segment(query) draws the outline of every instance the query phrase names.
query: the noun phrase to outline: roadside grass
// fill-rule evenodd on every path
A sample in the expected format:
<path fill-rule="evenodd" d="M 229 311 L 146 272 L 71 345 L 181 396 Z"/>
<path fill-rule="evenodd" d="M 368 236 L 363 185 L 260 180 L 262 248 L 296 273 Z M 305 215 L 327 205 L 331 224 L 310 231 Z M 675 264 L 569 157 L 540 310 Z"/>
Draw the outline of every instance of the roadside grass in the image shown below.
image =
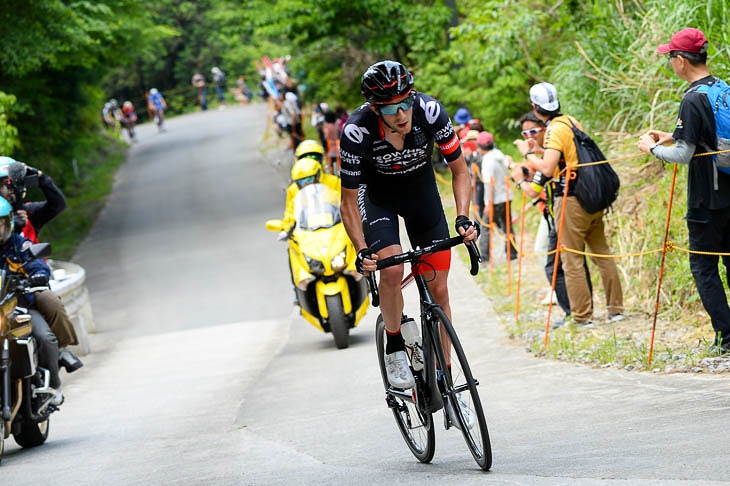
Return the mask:
<path fill-rule="evenodd" d="M 52 248 L 52 259 L 70 261 L 77 247 L 90 230 L 103 207 L 112 188 L 116 171 L 125 162 L 128 145 L 117 136 L 100 130 L 100 131 L 85 138 L 83 144 L 78 144 L 74 157 L 77 161 L 78 175 L 70 174 L 63 190 L 67 203 L 67 208 L 41 230 L 41 241 L 51 242 Z M 31 192 L 26 199 L 30 201 L 44 199 L 43 194 L 35 195 Z"/>
<path fill-rule="evenodd" d="M 485 263 L 475 278 L 511 341 L 537 357 L 577 363 L 595 367 L 608 367 L 627 370 L 669 373 L 678 372 L 730 372 L 730 358 L 720 355 L 712 345 L 713 335 L 709 319 L 697 298 L 688 268 L 686 254 L 668 254 L 665 270 L 668 274 L 681 274 L 667 279 L 673 287 L 662 287 L 650 363 L 649 359 L 656 298 L 656 279 L 651 277 L 659 268 L 653 261 L 633 261 L 619 264 L 624 296 L 625 320 L 613 323 L 606 322 L 605 298 L 597 267 L 589 262 L 594 292 L 593 300 L 595 308 L 593 325 L 581 327 L 573 324 L 546 330 L 548 306 L 540 303 L 549 288 L 542 265 L 533 254 L 534 234 L 539 215 L 534 212 L 526 217 L 522 259 L 512 261 L 508 274 L 502 234 L 493 235 L 491 266 Z M 611 216 L 608 229 L 610 243 L 616 253 L 627 253 L 647 243 L 637 240 L 635 231 L 616 231 L 619 224 L 629 224 L 623 219 Z M 438 178 L 448 222 L 456 217 L 448 170 Z M 633 213 L 633 225 L 645 225 L 652 217 L 656 221 L 664 221 L 657 214 L 649 213 L 642 218 Z M 557 304 L 552 305 L 550 319 L 551 325 L 565 316 Z M 516 194 L 512 215 L 518 215 L 522 195 Z M 468 254 L 463 247 L 457 253 L 468 264 Z M 518 276 L 519 280 L 519 309 L 517 296 Z M 515 230 L 519 243 L 519 225 Z M 680 281 L 684 288 L 675 288 Z"/>

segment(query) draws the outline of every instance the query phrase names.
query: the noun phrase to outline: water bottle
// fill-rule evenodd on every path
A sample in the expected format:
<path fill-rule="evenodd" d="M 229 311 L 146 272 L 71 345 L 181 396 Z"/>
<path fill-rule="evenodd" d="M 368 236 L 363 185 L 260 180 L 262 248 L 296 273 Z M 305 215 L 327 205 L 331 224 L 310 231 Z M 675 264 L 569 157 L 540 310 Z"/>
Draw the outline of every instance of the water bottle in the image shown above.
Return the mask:
<path fill-rule="evenodd" d="M 404 317 L 401 323 L 401 334 L 404 338 L 406 349 L 410 359 L 412 368 L 416 371 L 422 371 L 424 364 L 422 346 L 422 342 L 418 326 L 413 318 Z"/>

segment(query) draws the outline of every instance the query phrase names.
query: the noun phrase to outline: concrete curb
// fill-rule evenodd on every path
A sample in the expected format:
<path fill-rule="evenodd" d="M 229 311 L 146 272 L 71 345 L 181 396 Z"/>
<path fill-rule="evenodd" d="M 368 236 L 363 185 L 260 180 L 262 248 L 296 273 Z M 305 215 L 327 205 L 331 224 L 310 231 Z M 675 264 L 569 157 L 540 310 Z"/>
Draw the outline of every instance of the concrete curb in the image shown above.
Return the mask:
<path fill-rule="evenodd" d="M 88 334 L 95 332 L 95 328 L 91 306 L 87 289 L 84 285 L 86 273 L 83 267 L 73 263 L 52 260 L 48 259 L 48 263 L 53 272 L 53 278 L 50 282 L 50 287 L 62 300 L 68 314 L 71 319 L 80 344 L 70 347 L 74 353 L 80 355 L 90 354 L 90 348 Z"/>

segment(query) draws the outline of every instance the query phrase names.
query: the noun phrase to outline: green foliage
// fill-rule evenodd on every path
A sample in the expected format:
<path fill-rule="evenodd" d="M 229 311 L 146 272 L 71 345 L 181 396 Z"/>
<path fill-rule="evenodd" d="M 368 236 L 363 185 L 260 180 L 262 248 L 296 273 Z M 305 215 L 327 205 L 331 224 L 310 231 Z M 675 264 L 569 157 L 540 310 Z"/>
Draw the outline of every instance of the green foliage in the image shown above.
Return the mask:
<path fill-rule="evenodd" d="M 19 143 L 18 138 L 18 131 L 16 127 L 9 124 L 8 119 L 13 105 L 17 102 L 17 98 L 15 96 L 0 92 L 0 153 L 12 153 Z"/>
<path fill-rule="evenodd" d="M 532 0 L 352 0 L 345 2 L 334 0 L 161 0 L 151 3 L 140 0 L 30 0 L 6 0 L 0 13 L 5 29 L 0 51 L 0 150 L 48 172 L 74 202 L 71 213 L 78 217 L 84 204 L 92 209 L 75 223 L 60 219 L 68 230 L 48 229 L 55 236 L 84 231 L 109 185 L 111 172 L 119 161 L 118 145 L 100 132 L 100 108 L 109 97 L 133 101 L 142 117 L 146 114 L 144 93 L 153 86 L 163 91 L 174 115 L 194 109 L 195 92 L 189 81 L 197 69 L 209 78 L 213 65 L 226 71 L 230 85 L 242 73 L 254 92 L 259 78 L 256 63 L 264 54 L 272 58 L 291 55 L 290 71 L 306 101 L 323 101 L 352 108 L 360 104 L 359 79 L 366 66 L 387 57 L 404 62 L 415 74 L 417 89 L 439 98 L 450 113 L 464 105 L 494 134 L 503 151 L 514 154 L 511 141 L 518 136 L 517 119 L 529 109 L 528 90 L 536 82 L 549 81 L 557 85 L 563 111 L 577 117 L 610 157 L 635 156 L 637 135 L 651 128 L 671 130 L 685 84 L 654 49 L 678 30 L 690 25 L 702 29 L 710 40 L 710 68 L 718 76 L 730 78 L 729 0 L 638 0 L 539 2 Z M 650 157 L 625 157 L 614 164 L 622 179 L 622 193 L 607 221 L 613 252 L 628 255 L 618 261 L 628 307 L 636 312 L 653 313 L 660 255 L 652 250 L 661 249 L 673 171 Z M 667 320 L 701 311 L 685 252 L 667 252 L 660 299 L 661 317 Z M 685 209 L 686 169 L 678 169 L 668 240 L 678 247 L 686 247 Z M 615 335 L 608 344 L 595 348 L 595 354 L 616 360 L 631 339 Z"/>

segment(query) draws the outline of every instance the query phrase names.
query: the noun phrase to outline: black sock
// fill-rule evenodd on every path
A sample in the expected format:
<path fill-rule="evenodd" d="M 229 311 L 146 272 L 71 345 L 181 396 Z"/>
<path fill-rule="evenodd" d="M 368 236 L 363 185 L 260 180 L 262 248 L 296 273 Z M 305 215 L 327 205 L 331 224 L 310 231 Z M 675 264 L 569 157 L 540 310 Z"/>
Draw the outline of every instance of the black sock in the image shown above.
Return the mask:
<path fill-rule="evenodd" d="M 398 351 L 405 351 L 405 342 L 399 330 L 396 334 L 392 334 L 388 331 L 386 331 L 387 340 L 386 345 L 385 353 L 390 354 L 394 353 Z"/>

